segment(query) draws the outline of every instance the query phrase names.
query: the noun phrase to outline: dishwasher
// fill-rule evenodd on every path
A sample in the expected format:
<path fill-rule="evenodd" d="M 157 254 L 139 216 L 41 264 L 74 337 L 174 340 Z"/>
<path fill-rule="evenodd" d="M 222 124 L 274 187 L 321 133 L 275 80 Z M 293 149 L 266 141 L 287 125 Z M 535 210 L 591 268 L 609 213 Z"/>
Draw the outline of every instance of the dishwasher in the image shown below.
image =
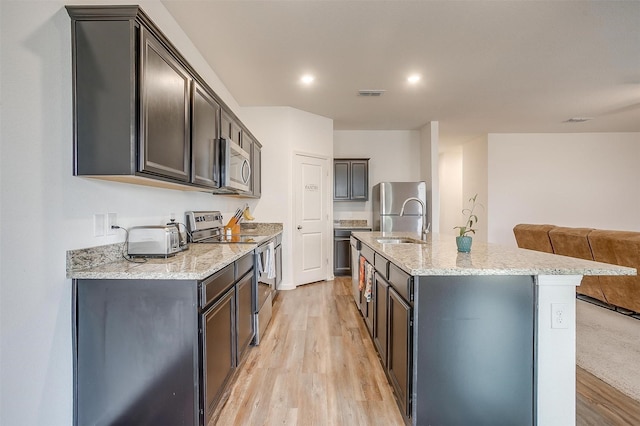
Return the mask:
<path fill-rule="evenodd" d="M 254 345 L 259 345 L 261 339 L 272 317 L 272 305 L 279 291 L 279 287 L 282 277 L 282 259 L 281 248 L 282 234 L 278 235 L 260 244 L 255 251 L 255 267 L 257 279 L 257 287 L 254 311 L 255 309 L 256 333 L 254 340 Z"/>

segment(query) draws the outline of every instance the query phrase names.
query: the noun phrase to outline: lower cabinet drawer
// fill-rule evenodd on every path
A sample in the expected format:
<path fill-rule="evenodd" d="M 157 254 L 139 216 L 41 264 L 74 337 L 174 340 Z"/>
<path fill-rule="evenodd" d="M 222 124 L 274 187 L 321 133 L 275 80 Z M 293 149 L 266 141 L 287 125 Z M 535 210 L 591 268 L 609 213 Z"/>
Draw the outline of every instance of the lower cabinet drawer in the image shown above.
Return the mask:
<path fill-rule="evenodd" d="M 388 275 L 389 261 L 378 253 L 374 253 L 374 265 L 376 270 L 383 278 L 387 279 Z"/>
<path fill-rule="evenodd" d="M 365 257 L 369 263 L 373 265 L 374 263 L 374 250 L 372 249 L 368 246 L 364 244 L 362 244 L 361 251 L 361 255 Z"/>
<path fill-rule="evenodd" d="M 208 278 L 204 280 L 201 284 L 200 308 L 204 308 L 220 296 L 234 284 L 234 265 L 232 264 L 225 267 Z"/>
<path fill-rule="evenodd" d="M 411 276 L 392 263 L 389 263 L 389 281 L 390 285 L 394 288 L 399 295 L 408 302 L 412 302 L 413 298 L 412 290 L 412 283 Z"/>
<path fill-rule="evenodd" d="M 235 265 L 236 269 L 235 274 L 235 279 L 237 280 L 244 276 L 247 272 L 253 268 L 254 262 L 254 253 L 252 252 L 235 261 Z"/>

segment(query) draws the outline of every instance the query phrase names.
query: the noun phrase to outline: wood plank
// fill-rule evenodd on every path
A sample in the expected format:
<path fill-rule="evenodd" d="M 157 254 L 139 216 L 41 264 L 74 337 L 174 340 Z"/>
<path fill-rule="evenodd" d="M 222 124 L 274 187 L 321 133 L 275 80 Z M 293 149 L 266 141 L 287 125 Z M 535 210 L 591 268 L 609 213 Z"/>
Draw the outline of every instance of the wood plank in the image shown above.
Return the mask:
<path fill-rule="evenodd" d="M 577 393 L 576 404 L 576 424 L 581 426 L 620 425 L 640 425 L 640 403 L 619 391 L 580 367 L 576 365 L 576 389 Z"/>

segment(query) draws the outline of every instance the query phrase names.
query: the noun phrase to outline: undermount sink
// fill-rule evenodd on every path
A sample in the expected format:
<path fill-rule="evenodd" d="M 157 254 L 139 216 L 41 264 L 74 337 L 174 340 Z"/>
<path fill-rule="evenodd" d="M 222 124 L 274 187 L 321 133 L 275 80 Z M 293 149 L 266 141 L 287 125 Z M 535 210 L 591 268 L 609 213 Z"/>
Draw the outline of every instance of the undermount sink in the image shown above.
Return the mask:
<path fill-rule="evenodd" d="M 378 243 L 385 244 L 425 244 L 426 242 L 421 240 L 409 238 L 379 238 L 376 240 Z"/>

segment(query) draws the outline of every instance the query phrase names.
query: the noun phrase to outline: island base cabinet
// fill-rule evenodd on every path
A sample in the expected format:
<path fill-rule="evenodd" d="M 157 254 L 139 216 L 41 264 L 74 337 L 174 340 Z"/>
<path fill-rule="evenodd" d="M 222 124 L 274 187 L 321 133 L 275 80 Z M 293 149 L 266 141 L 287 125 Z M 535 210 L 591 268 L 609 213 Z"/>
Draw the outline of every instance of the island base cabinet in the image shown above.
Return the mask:
<path fill-rule="evenodd" d="M 387 316 L 389 285 L 377 271 L 375 275 L 374 307 L 375 311 L 373 331 L 373 339 L 381 361 L 384 368 L 388 367 L 387 366 Z"/>
<path fill-rule="evenodd" d="M 402 414 L 405 419 L 410 416 L 411 404 L 411 380 L 410 376 L 412 363 L 412 309 L 398 294 L 393 288 L 389 287 L 388 292 L 388 337 L 387 372 Z"/>
<path fill-rule="evenodd" d="M 153 424 L 194 425 L 199 423 L 198 368 L 194 361 L 198 353 L 198 339 L 197 296 L 194 283 L 166 280 L 73 280 L 74 396 L 74 425 L 109 424 L 149 425 Z"/>
<path fill-rule="evenodd" d="M 414 355 L 412 424 L 472 425 L 534 425 L 534 348 L 536 288 L 532 276 L 470 276 L 466 277 L 419 277 L 414 292 Z"/>

